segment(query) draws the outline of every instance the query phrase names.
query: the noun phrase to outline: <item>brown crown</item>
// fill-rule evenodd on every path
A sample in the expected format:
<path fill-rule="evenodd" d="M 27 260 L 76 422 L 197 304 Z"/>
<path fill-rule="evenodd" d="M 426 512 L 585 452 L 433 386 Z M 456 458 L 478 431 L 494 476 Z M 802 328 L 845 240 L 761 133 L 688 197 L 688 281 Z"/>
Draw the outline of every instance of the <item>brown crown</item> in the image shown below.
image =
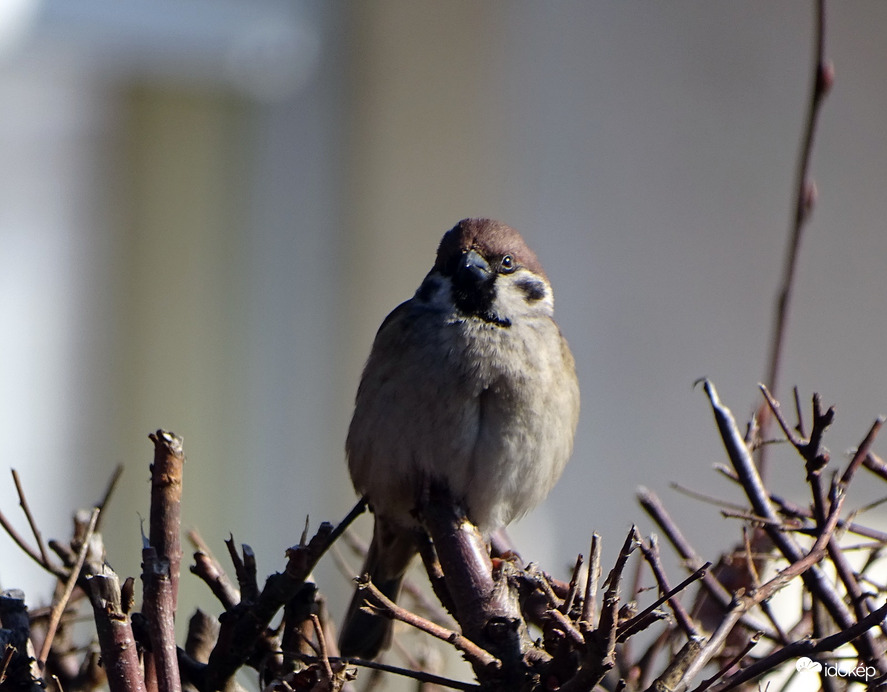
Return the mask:
<path fill-rule="evenodd" d="M 547 278 L 535 253 L 528 247 L 518 231 L 500 222 L 490 219 L 469 218 L 461 221 L 443 236 L 437 252 L 437 256 L 434 268 L 447 274 L 447 265 L 464 252 L 473 249 L 489 261 L 500 258 L 506 255 L 511 255 L 517 264 L 524 267 L 538 275 Z"/>

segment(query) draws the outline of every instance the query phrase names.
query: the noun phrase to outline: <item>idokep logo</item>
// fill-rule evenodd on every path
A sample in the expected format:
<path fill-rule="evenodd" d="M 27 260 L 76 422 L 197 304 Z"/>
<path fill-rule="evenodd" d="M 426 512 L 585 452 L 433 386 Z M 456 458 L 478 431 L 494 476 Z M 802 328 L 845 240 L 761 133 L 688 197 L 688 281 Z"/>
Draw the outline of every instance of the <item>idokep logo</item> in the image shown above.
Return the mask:
<path fill-rule="evenodd" d="M 815 672 L 817 673 L 822 671 L 823 667 L 821 663 L 812 660 L 808 657 L 800 657 L 796 663 L 796 672 Z"/>
<path fill-rule="evenodd" d="M 866 666 L 860 665 L 851 669 L 842 669 L 832 664 L 823 664 L 813 660 L 808 657 L 801 657 L 796 662 L 796 669 L 798 673 L 804 673 L 808 672 L 821 674 L 831 677 L 846 677 L 853 678 L 857 680 L 867 680 L 876 677 L 877 671 L 874 666 Z"/>

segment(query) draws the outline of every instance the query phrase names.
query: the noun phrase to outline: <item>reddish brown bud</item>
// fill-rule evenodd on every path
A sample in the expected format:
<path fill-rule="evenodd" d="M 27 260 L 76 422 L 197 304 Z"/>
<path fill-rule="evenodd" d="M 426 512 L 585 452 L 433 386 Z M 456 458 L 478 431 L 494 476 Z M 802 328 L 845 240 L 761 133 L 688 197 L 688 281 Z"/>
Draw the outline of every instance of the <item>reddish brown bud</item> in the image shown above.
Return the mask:
<path fill-rule="evenodd" d="M 818 78 L 818 90 L 823 97 L 829 93 L 834 83 L 835 75 L 835 70 L 834 63 L 829 60 L 825 60 L 820 66 Z"/>
<path fill-rule="evenodd" d="M 817 200 L 818 192 L 815 181 L 809 180 L 804 184 L 803 197 L 803 212 L 805 217 L 810 214 Z"/>

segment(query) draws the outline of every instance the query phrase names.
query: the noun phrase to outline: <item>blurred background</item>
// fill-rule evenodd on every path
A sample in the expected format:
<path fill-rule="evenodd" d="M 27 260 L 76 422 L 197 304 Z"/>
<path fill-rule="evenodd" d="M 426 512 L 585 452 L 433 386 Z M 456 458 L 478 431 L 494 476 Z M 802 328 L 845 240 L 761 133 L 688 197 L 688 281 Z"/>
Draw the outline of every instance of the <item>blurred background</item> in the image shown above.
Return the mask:
<path fill-rule="evenodd" d="M 673 481 L 731 500 L 738 494 L 710 468 L 725 460 L 705 397 L 692 382 L 708 375 L 742 423 L 758 404 L 792 204 L 792 187 L 810 80 L 813 3 L 428 2 L 295 2 L 212 0 L 2 0 L 0 18 L 0 460 L 17 469 L 45 536 L 65 538 L 73 509 L 96 502 L 116 464 L 126 468 L 105 520 L 110 562 L 123 576 L 139 574 L 140 522 L 148 511 L 149 432 L 162 427 L 184 436 L 187 459 L 183 517 L 222 555 L 228 532 L 257 551 L 260 578 L 283 567 L 285 548 L 297 541 L 305 522 L 338 521 L 356 500 L 344 469 L 343 444 L 362 364 L 383 316 L 413 292 L 431 265 L 440 235 L 465 216 L 491 216 L 520 229 L 541 258 L 556 290 L 558 319 L 575 353 L 584 396 L 574 459 L 550 499 L 511 531 L 523 555 L 562 577 L 596 531 L 603 535 L 607 565 L 633 522 L 654 530 L 633 499 L 639 484 L 657 491 L 698 551 L 708 559 L 741 535 L 739 525 L 668 488 Z M 803 241 L 779 395 L 788 403 L 795 384 L 806 404 L 814 390 L 839 409 L 828 443 L 839 463 L 887 406 L 884 267 L 887 256 L 887 3 L 861 0 L 827 7 L 827 50 L 838 75 L 821 117 L 811 168 L 820 196 Z M 1 587 L 25 589 L 31 606 L 49 601 L 52 581 L 1 535 Z M 802 462 L 788 449 L 771 454 L 774 488 L 805 503 Z M 326 559 L 316 575 L 338 618 L 350 585 Z M 218 608 L 204 585 L 185 575 L 180 610 Z M 0 507 L 27 536 L 11 476 L 0 472 Z M 847 507 L 884 495 L 884 486 L 858 481 Z"/>

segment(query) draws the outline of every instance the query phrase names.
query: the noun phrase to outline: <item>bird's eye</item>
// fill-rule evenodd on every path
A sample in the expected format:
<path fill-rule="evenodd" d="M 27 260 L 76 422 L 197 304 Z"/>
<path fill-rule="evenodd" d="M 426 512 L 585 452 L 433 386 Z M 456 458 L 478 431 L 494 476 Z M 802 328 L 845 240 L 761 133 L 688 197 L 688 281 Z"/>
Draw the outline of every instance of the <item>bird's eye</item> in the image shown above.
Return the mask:
<path fill-rule="evenodd" d="M 505 255 L 502 259 L 500 265 L 500 271 L 507 274 L 513 272 L 516 268 L 516 264 L 513 257 L 510 255 Z"/>

